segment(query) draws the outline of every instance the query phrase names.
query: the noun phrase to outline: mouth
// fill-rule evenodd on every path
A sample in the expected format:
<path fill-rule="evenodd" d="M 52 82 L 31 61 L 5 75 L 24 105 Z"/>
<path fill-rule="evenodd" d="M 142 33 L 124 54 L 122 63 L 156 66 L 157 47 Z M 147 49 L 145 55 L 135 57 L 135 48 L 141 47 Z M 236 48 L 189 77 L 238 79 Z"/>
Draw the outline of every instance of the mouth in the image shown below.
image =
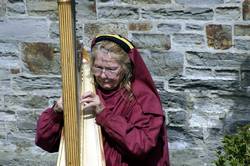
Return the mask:
<path fill-rule="evenodd" d="M 100 80 L 101 83 L 106 84 L 112 82 L 108 79 L 103 79 L 105 80 Z"/>
<path fill-rule="evenodd" d="M 110 82 L 110 80 L 106 79 L 101 79 L 101 82 L 106 83 Z"/>

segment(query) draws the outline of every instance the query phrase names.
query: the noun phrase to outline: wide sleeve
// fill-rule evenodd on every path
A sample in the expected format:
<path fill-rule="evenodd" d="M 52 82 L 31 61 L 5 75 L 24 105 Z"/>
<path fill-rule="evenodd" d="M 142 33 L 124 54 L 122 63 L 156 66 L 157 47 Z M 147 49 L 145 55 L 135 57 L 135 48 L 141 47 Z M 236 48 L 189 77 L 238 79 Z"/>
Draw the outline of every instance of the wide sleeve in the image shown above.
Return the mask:
<path fill-rule="evenodd" d="M 138 104 L 133 106 L 129 112 L 131 112 L 129 117 L 124 116 L 120 115 L 116 115 L 111 111 L 106 109 L 100 113 L 96 117 L 96 121 L 115 142 L 119 145 L 118 149 L 125 154 L 129 155 L 130 157 L 134 157 L 142 159 L 152 148 L 156 146 L 158 139 L 160 131 L 162 127 L 164 121 L 164 117 L 160 115 L 152 114 L 148 113 L 144 113 Z"/>
<path fill-rule="evenodd" d="M 35 143 L 36 145 L 49 152 L 57 152 L 59 148 L 61 133 L 63 125 L 63 113 L 57 113 L 53 111 L 53 108 L 48 108 L 41 114 L 37 122 L 36 134 Z"/>

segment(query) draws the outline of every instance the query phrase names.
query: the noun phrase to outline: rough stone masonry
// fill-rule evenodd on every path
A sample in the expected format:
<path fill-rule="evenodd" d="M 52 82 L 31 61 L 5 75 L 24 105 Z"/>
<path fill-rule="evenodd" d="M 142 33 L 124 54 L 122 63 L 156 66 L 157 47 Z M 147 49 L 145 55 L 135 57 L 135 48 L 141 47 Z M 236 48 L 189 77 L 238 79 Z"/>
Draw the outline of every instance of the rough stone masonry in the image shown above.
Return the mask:
<path fill-rule="evenodd" d="M 238 126 L 250 123 L 250 0 L 101 0 L 79 0 L 76 7 L 77 13 L 77 35 L 81 42 L 88 48 L 92 37 L 100 33 L 117 33 L 129 38 L 140 50 L 158 88 L 167 118 L 171 162 L 173 166 L 208 166 L 213 165 L 212 161 L 216 158 L 215 151 L 220 146 L 223 135 L 234 132 Z M 36 121 L 40 113 L 61 95 L 60 58 L 57 1 L 53 0 L 0 0 L 0 165 L 7 166 L 40 166 L 56 164 L 57 154 L 49 154 L 34 145 L 34 140 Z"/>

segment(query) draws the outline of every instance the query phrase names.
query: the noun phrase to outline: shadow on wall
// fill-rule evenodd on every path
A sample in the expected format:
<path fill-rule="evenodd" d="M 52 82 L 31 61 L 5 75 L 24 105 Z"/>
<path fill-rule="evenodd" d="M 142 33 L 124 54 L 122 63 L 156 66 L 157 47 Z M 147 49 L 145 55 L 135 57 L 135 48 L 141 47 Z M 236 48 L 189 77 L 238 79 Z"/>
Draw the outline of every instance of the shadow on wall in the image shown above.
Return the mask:
<path fill-rule="evenodd" d="M 229 97 L 234 101 L 234 105 L 230 108 L 229 112 L 226 116 L 224 120 L 224 134 L 232 134 L 236 132 L 239 127 L 247 125 L 245 124 L 250 124 L 250 57 L 248 57 L 241 65 L 240 69 L 239 88 L 233 92 L 233 94 Z"/>

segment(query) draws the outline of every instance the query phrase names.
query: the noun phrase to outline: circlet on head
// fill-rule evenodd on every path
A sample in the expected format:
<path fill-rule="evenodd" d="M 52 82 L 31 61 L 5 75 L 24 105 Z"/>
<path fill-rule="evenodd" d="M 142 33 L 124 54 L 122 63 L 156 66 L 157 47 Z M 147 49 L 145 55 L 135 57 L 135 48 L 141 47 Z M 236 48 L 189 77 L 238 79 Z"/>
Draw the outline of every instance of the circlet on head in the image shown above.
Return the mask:
<path fill-rule="evenodd" d="M 132 48 L 133 50 L 134 46 L 130 41 L 123 37 L 119 35 L 111 34 L 103 34 L 101 35 L 97 35 L 95 39 L 95 41 L 94 39 L 91 45 L 91 48 L 93 48 L 95 44 L 101 41 L 105 41 L 105 40 L 114 42 L 115 43 L 119 45 L 125 52 L 129 53 Z"/>

